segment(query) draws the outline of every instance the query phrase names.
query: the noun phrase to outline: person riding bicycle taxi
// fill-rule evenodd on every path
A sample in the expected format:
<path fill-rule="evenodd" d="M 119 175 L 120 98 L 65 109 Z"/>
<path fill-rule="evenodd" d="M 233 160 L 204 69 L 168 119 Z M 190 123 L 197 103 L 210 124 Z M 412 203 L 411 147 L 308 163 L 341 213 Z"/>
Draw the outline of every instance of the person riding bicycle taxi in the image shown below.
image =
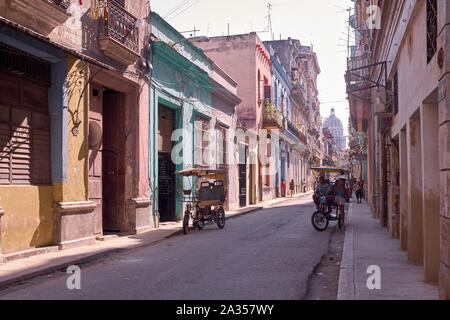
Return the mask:
<path fill-rule="evenodd" d="M 324 176 L 320 176 L 319 181 L 315 189 L 315 193 L 313 195 L 313 200 L 317 208 L 318 211 L 320 206 L 319 200 L 321 197 L 326 196 L 328 195 L 330 188 L 330 184 L 326 181 Z"/>

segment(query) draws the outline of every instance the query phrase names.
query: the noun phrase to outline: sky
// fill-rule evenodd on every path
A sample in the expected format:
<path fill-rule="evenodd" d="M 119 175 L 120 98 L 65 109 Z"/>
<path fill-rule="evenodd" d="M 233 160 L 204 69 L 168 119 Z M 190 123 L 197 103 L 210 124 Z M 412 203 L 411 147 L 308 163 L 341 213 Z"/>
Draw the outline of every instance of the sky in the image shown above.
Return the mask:
<path fill-rule="evenodd" d="M 343 122 L 345 133 L 347 135 L 349 112 L 349 105 L 346 99 L 346 89 L 344 76 L 346 69 L 348 24 L 349 13 L 345 10 L 353 6 L 353 2 L 349 0 L 271 0 L 272 9 L 271 16 L 273 33 L 276 40 L 289 38 L 299 39 L 302 45 L 313 45 L 313 49 L 317 53 L 321 72 L 318 79 L 319 99 L 321 103 L 321 114 L 324 119 L 330 115 L 331 108 L 335 108 L 337 117 Z M 230 35 L 247 33 L 255 31 L 262 40 L 271 40 L 272 36 L 269 32 L 258 32 L 267 30 L 268 24 L 268 0 L 151 0 L 151 8 L 165 19 L 180 32 L 191 31 L 182 34 L 187 37 L 194 36 L 192 30 L 197 29 L 195 36 L 219 36 L 228 34 L 228 23 L 230 30 Z"/>

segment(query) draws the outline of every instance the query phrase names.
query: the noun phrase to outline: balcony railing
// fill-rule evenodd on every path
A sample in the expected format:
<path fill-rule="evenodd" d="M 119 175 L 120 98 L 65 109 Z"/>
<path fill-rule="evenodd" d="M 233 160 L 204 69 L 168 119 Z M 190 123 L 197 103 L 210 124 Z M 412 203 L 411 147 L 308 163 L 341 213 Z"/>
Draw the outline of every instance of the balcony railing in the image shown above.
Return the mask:
<path fill-rule="evenodd" d="M 46 1 L 50 3 L 53 3 L 58 6 L 66 10 L 69 8 L 71 0 L 43 0 Z"/>
<path fill-rule="evenodd" d="M 282 129 L 284 128 L 283 121 L 283 117 L 282 113 L 278 110 L 276 109 L 274 105 L 270 103 L 270 101 L 266 99 L 265 102 L 264 112 L 263 117 L 263 125 L 265 128 L 272 129 Z"/>
<path fill-rule="evenodd" d="M 307 138 L 294 124 L 289 121 L 287 121 L 287 129 L 293 134 L 304 144 L 308 144 Z"/>
<path fill-rule="evenodd" d="M 103 17 L 100 28 L 100 46 L 105 55 L 109 56 L 126 64 L 131 64 L 139 58 L 139 34 L 138 29 L 136 26 L 137 18 L 113 1 L 102 1 L 101 4 L 102 8 L 105 8 Z"/>
<path fill-rule="evenodd" d="M 293 82 L 293 87 L 291 91 L 291 96 L 296 103 L 301 106 L 306 107 L 308 107 L 306 105 L 307 103 L 305 97 L 305 88 L 301 86 L 299 82 L 298 81 L 294 81 L 296 82 Z"/>

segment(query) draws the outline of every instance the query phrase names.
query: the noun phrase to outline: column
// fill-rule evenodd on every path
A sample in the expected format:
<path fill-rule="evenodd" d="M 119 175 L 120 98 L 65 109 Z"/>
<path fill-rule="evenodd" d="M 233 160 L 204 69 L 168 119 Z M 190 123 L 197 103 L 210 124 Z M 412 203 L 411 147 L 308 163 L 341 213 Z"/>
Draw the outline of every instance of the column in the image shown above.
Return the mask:
<path fill-rule="evenodd" d="M 441 71 L 438 94 L 439 122 L 439 142 L 440 164 L 440 192 L 441 211 L 440 224 L 441 260 L 439 280 L 439 289 L 441 299 L 450 299 L 450 48 L 450 0 L 440 0 L 438 4 L 438 51 L 442 58 L 443 64 Z"/>
<path fill-rule="evenodd" d="M 439 162 L 439 140 L 435 138 L 439 136 L 438 115 L 438 105 L 434 103 L 432 104 L 424 104 L 421 108 L 422 161 L 423 193 L 423 204 L 424 260 L 425 282 L 437 283 L 440 263 L 440 185 Z"/>
<path fill-rule="evenodd" d="M 399 152 L 400 187 L 400 244 L 401 250 L 407 251 L 408 247 L 408 169 L 407 146 L 407 136 L 406 127 L 400 131 L 399 138 Z"/>
<path fill-rule="evenodd" d="M 416 113 L 409 121 L 407 127 L 407 145 L 408 149 L 407 153 L 408 161 L 408 243 L 408 258 L 411 263 L 419 265 L 423 264 L 423 227 L 422 182 L 422 169 L 421 138 L 420 115 L 417 111 Z"/>

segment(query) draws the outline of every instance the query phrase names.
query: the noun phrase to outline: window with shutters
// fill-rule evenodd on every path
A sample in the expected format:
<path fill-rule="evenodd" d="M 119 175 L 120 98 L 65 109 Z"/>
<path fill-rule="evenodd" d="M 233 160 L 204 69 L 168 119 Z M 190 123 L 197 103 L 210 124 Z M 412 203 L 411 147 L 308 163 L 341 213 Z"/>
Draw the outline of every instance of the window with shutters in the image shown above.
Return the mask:
<path fill-rule="evenodd" d="M 218 159 L 218 163 L 217 167 L 220 169 L 225 169 L 227 166 L 228 157 L 227 148 L 227 136 L 228 132 L 227 128 L 221 125 L 218 126 L 219 137 L 220 141 L 218 141 L 218 151 L 219 155 Z"/>
<path fill-rule="evenodd" d="M 206 151 L 209 143 L 207 133 L 210 127 L 210 121 L 207 119 L 196 114 L 195 129 L 195 161 L 196 167 L 206 167 L 209 165 L 205 162 L 205 158 L 207 158 L 207 154 Z"/>
<path fill-rule="evenodd" d="M 50 184 L 50 118 L 48 113 L 47 98 L 48 88 L 35 83 L 6 74 L 0 73 L 0 94 L 5 98 L 0 101 L 0 185 Z"/>

